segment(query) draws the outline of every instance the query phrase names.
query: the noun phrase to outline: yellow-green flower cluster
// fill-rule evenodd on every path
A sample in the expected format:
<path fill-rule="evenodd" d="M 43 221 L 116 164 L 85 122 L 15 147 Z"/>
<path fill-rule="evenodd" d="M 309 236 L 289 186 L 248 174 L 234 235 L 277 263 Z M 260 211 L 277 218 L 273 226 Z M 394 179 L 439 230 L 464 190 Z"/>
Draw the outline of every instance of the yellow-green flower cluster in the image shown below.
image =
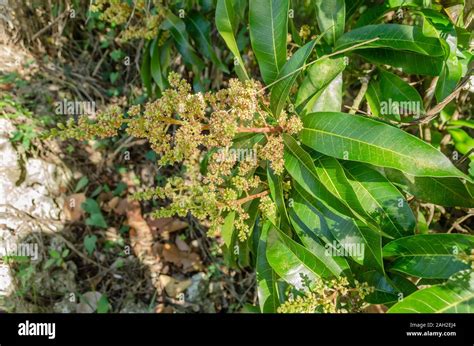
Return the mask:
<path fill-rule="evenodd" d="M 365 307 L 364 298 L 369 294 L 374 291 L 374 287 L 369 287 L 367 283 L 359 283 L 356 279 L 352 289 L 346 277 L 340 277 L 338 278 L 329 280 L 323 279 L 317 279 L 311 287 L 307 287 L 303 295 L 292 297 L 284 303 L 278 308 L 278 312 L 283 313 L 343 313 L 360 311 Z"/>
<path fill-rule="evenodd" d="M 59 136 L 61 139 L 72 138 L 79 140 L 84 140 L 96 137 L 103 138 L 114 137 L 125 121 L 122 110 L 116 106 L 110 106 L 105 110 L 97 114 L 95 117 L 91 118 L 87 115 L 79 116 L 77 125 L 72 117 L 65 123 L 59 123 L 57 129 L 50 130 L 48 136 Z"/>
<path fill-rule="evenodd" d="M 157 0 L 153 1 L 153 11 L 150 11 L 149 4 L 150 1 L 144 0 L 135 0 L 132 2 L 121 0 L 95 0 L 90 8 L 92 12 L 101 12 L 100 19 L 115 25 L 126 25 L 120 36 L 122 41 L 128 41 L 134 39 L 144 38 L 150 40 L 157 36 L 159 27 L 163 19 L 162 0 Z"/>
<path fill-rule="evenodd" d="M 303 40 L 305 40 L 310 36 L 311 32 L 311 28 L 309 26 L 305 24 L 306 25 L 302 25 L 298 34 Z"/>
<path fill-rule="evenodd" d="M 246 209 L 252 200 L 261 198 L 261 209 L 265 215 L 274 217 L 276 211 L 272 201 L 267 195 L 268 187 L 255 172 L 261 166 L 264 170 L 269 163 L 277 175 L 284 171 L 282 131 L 293 135 L 302 129 L 301 121 L 295 116 L 288 117 L 285 113 L 275 120 L 265 110 L 267 101 L 264 94 L 260 93 L 261 85 L 253 80 L 242 82 L 234 79 L 229 81 L 228 87 L 213 93 L 192 93 L 191 86 L 174 72 L 169 75 L 170 88 L 162 92 L 162 97 L 143 106 L 131 106 L 125 118 L 119 108 L 103 113 L 93 122 L 83 117 L 76 126 L 73 122 L 55 133 L 65 137 L 87 139 L 97 136 L 101 138 L 115 135 L 122 124 L 127 123 L 126 132 L 135 138 L 146 138 L 158 156 L 160 165 L 179 165 L 184 168 L 182 176 L 169 178 L 164 186 L 142 191 L 134 196 L 138 199 L 158 198 L 170 202 L 167 206 L 152 213 L 156 218 L 175 215 L 184 216 L 190 213 L 200 220 L 210 222 L 210 234 L 218 234 L 226 215 L 231 212 L 235 213 L 234 226 L 241 241 L 249 236 L 249 215 Z M 252 142 L 248 138 L 259 139 Z"/>

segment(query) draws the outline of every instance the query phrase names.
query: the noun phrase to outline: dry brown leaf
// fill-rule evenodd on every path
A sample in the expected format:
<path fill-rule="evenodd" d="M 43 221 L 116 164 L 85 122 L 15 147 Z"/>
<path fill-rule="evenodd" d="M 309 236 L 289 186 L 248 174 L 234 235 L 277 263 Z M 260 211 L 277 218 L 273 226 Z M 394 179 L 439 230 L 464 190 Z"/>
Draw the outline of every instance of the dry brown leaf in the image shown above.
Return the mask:
<path fill-rule="evenodd" d="M 120 201 L 120 198 L 116 196 L 115 196 L 106 203 L 104 204 L 103 209 L 107 212 L 109 212 L 115 209 L 118 205 Z"/>
<path fill-rule="evenodd" d="M 176 237 L 175 242 L 176 246 L 178 247 L 180 251 L 188 252 L 190 251 L 190 247 L 179 237 Z"/>
<path fill-rule="evenodd" d="M 155 219 L 149 219 L 148 222 L 151 229 L 159 233 L 170 233 L 178 231 L 188 227 L 188 223 L 177 218 L 169 217 L 165 218 Z"/>
<path fill-rule="evenodd" d="M 193 280 L 189 279 L 183 280 L 179 280 L 170 276 L 166 275 L 160 275 L 159 278 L 160 282 L 162 286 L 165 290 L 168 296 L 175 298 L 181 293 L 185 291 L 187 288 L 191 286 Z"/>
<path fill-rule="evenodd" d="M 96 199 L 99 204 L 103 204 L 101 203 L 111 200 L 113 197 L 113 193 L 109 191 L 110 192 L 102 192 L 98 195 Z"/>
<path fill-rule="evenodd" d="M 174 313 L 174 310 L 172 306 L 166 306 L 163 304 L 159 304 L 156 306 L 155 313 Z"/>
<path fill-rule="evenodd" d="M 119 200 L 118 205 L 114 208 L 114 212 L 119 215 L 125 215 L 129 207 L 129 203 L 127 199 L 125 198 Z"/>
<path fill-rule="evenodd" d="M 183 259 L 182 260 L 183 268 L 184 272 L 195 271 L 199 271 L 203 270 L 203 266 L 200 257 L 197 253 L 190 253 Z"/>
<path fill-rule="evenodd" d="M 165 261 L 168 262 L 175 264 L 177 266 L 182 266 L 182 261 L 181 254 L 178 248 L 173 244 L 164 244 L 163 246 L 162 255 Z"/>
<path fill-rule="evenodd" d="M 134 201 L 132 202 L 127 202 L 126 208 L 127 224 L 131 227 L 130 232 L 130 238 L 133 250 L 139 259 L 144 259 L 150 256 L 153 257 L 153 236 L 149 226 L 143 217 L 141 213 L 141 209 L 140 205 L 138 201 Z"/>
<path fill-rule="evenodd" d="M 167 262 L 171 263 L 179 267 L 183 267 L 183 272 L 196 271 L 202 270 L 202 265 L 201 260 L 198 254 L 194 253 L 190 253 L 181 251 L 173 244 L 164 244 L 163 246 L 162 253 L 163 259 Z"/>
<path fill-rule="evenodd" d="M 73 194 L 67 197 L 64 203 L 64 208 L 66 219 L 70 221 L 76 221 L 80 220 L 84 213 L 84 212 L 81 207 L 81 204 L 86 201 L 86 197 L 84 193 L 76 193 L 78 194 Z"/>

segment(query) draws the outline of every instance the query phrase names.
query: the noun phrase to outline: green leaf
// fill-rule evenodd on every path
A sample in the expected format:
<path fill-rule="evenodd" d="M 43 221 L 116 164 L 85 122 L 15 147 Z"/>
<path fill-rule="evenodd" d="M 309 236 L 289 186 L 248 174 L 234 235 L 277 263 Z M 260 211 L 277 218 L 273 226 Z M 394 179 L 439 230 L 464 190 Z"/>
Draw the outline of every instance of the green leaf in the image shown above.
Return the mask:
<path fill-rule="evenodd" d="M 290 219 L 298 237 L 306 248 L 314 254 L 321 253 L 330 247 L 336 239 L 329 228 L 333 224 L 331 220 L 327 220 L 324 214 L 317 206 L 307 199 L 303 198 L 300 194 L 295 191 L 292 194 L 291 202 L 292 206 L 289 210 Z M 351 271 L 349 265 L 344 257 L 331 255 L 320 258 L 329 266 L 334 265 L 333 261 L 340 267 L 342 272 L 345 272 L 347 276 Z"/>
<path fill-rule="evenodd" d="M 286 48 L 288 28 L 288 22 L 289 0 L 261 0 L 259 1 L 250 1 L 249 6 L 249 27 L 251 44 L 257 60 L 263 80 L 267 85 L 275 81 L 286 61 L 287 52 Z"/>
<path fill-rule="evenodd" d="M 89 181 L 88 177 L 87 176 L 83 176 L 77 183 L 75 188 L 74 191 L 76 193 L 81 190 L 88 185 Z"/>
<path fill-rule="evenodd" d="M 388 65 L 399 68 L 406 74 L 416 74 L 433 76 L 437 76 L 441 73 L 444 59 L 443 56 L 433 56 L 425 55 L 409 51 L 400 51 L 384 48 L 380 48 L 378 49 L 358 50 L 356 53 L 372 63 L 380 65 Z"/>
<path fill-rule="evenodd" d="M 198 70 L 202 70 L 205 66 L 203 61 L 197 56 L 196 52 L 189 42 L 189 38 L 184 21 L 176 16 L 170 11 L 165 11 L 165 19 L 161 26 L 162 30 L 169 30 L 176 43 L 176 46 L 179 52 L 182 56 L 185 63 L 190 66 Z"/>
<path fill-rule="evenodd" d="M 417 287 L 407 279 L 400 275 L 395 275 L 391 278 L 374 270 L 365 270 L 360 273 L 359 281 L 366 282 L 370 286 L 375 288 L 374 292 L 370 293 L 365 299 L 368 303 L 375 304 L 384 304 L 397 302 L 401 298 L 410 294 L 416 291 Z"/>
<path fill-rule="evenodd" d="M 267 179 L 270 190 L 271 196 L 277 208 L 278 213 L 279 217 L 279 223 L 276 224 L 284 231 L 290 231 L 289 225 L 289 221 L 284 199 L 282 181 L 281 176 L 275 175 L 273 171 L 268 164 L 267 171 Z"/>
<path fill-rule="evenodd" d="M 346 14 L 346 18 L 349 19 L 352 15 L 356 13 L 359 8 L 365 1 L 363 0 L 345 0 Z"/>
<path fill-rule="evenodd" d="M 325 41 L 330 45 L 333 45 L 340 36 L 344 33 L 345 19 L 346 16 L 345 11 L 345 0 L 333 0 L 329 1 L 325 0 L 315 0 L 316 12 L 316 17 L 320 31 L 323 32 L 327 32 L 324 36 Z"/>
<path fill-rule="evenodd" d="M 102 294 L 101 297 L 97 303 L 97 313 L 107 313 L 109 310 L 110 306 L 106 295 Z"/>
<path fill-rule="evenodd" d="M 345 215 L 355 218 L 367 224 L 367 226 L 378 233 L 391 238 L 392 236 L 381 230 L 376 221 L 370 217 L 364 209 L 359 200 L 350 181 L 347 178 L 344 169 L 339 161 L 331 157 L 320 155 L 315 161 L 315 171 L 321 183 L 351 211 L 349 214 L 345 212 Z"/>
<path fill-rule="evenodd" d="M 419 234 L 398 239 L 390 242 L 383 249 L 383 253 L 384 257 L 394 257 L 395 261 L 390 266 L 390 270 L 404 273 L 413 276 L 427 278 L 449 278 L 452 274 L 471 267 L 463 257 L 468 258 L 473 247 L 474 249 L 474 236 L 459 234 Z"/>
<path fill-rule="evenodd" d="M 314 112 L 337 111 L 341 111 L 342 103 L 342 96 L 343 92 L 342 83 L 343 85 L 342 72 L 336 78 L 319 93 L 314 96 L 312 100 L 307 104 L 311 106 L 311 111 Z"/>
<path fill-rule="evenodd" d="M 376 25 L 367 25 L 363 27 L 355 29 L 342 35 L 336 43 L 335 49 L 340 50 L 349 48 L 357 44 L 371 39 L 378 38 L 376 41 L 369 43 L 358 49 L 366 50 L 372 48 L 389 48 L 397 50 L 409 51 L 424 55 L 435 56 L 443 56 L 444 54 L 442 46 L 439 40 L 433 37 L 425 36 L 419 27 L 399 24 L 380 24 Z"/>
<path fill-rule="evenodd" d="M 471 190 L 474 191 L 474 186 L 470 183 L 458 178 L 417 177 L 394 170 L 385 168 L 384 172 L 388 179 L 405 191 L 414 196 L 421 201 L 451 207 L 457 206 L 462 207 L 474 207 L 474 196 L 472 196 L 468 187 L 471 186 Z"/>
<path fill-rule="evenodd" d="M 142 82 L 145 87 L 147 91 L 148 96 L 149 98 L 152 94 L 152 79 L 150 65 L 151 60 L 150 58 L 150 54 L 143 54 L 142 62 L 141 65 L 140 70 L 140 74 L 142 81 Z M 145 52 L 149 52 L 149 45 L 148 43 L 146 50 L 145 48 Z"/>
<path fill-rule="evenodd" d="M 314 161 L 315 167 L 315 172 L 321 182 L 328 190 L 348 207 L 352 211 L 361 215 L 368 216 L 358 199 L 353 187 L 347 178 L 343 167 L 338 160 L 327 156 L 322 155 Z"/>
<path fill-rule="evenodd" d="M 422 116 L 425 112 L 422 99 L 417 90 L 395 74 L 380 69 L 379 81 L 372 79 L 366 95 L 371 110 L 373 114 L 379 117 L 393 118 L 399 121 L 403 118 L 401 116 L 414 118 Z"/>
<path fill-rule="evenodd" d="M 224 240 L 224 244 L 230 249 L 231 245 L 234 226 L 235 212 L 232 212 L 228 213 L 224 220 L 224 221 L 221 232 L 222 238 Z M 233 249 L 230 250 L 233 251 Z"/>
<path fill-rule="evenodd" d="M 239 50 L 235 37 L 236 28 L 237 26 L 235 20 L 237 18 L 234 12 L 233 1 L 231 0 L 218 0 L 217 2 L 215 15 L 216 21 L 216 26 L 219 33 L 222 37 L 226 43 L 228 47 L 234 56 L 236 60 L 235 69 L 237 74 L 241 80 L 245 80 L 249 79 L 246 71 L 245 70 L 245 66 L 241 56 Z"/>
<path fill-rule="evenodd" d="M 96 214 L 91 214 L 85 221 L 86 225 L 93 226 L 101 228 L 107 228 L 108 226 L 102 214 L 100 213 L 94 213 Z"/>
<path fill-rule="evenodd" d="M 296 242 L 275 227 L 269 229 L 267 244 L 267 260 L 276 273 L 287 282 L 299 289 L 303 289 L 305 280 L 308 279 L 312 281 L 319 277 L 326 278 L 340 275 L 341 269 L 335 265 L 330 267 L 326 266 L 324 262 L 320 259 L 326 257 L 324 252 L 315 255 L 300 244 Z"/>
<path fill-rule="evenodd" d="M 390 308 L 387 313 L 471 313 L 474 309 L 474 272 L 470 270 L 456 274 L 445 283 L 420 290 L 410 295 Z"/>
<path fill-rule="evenodd" d="M 154 81 L 161 91 L 163 91 L 166 87 L 161 68 L 160 59 L 160 48 L 158 45 L 158 39 L 155 39 L 151 44 L 150 72 L 152 77 Z"/>
<path fill-rule="evenodd" d="M 83 210 L 90 214 L 100 213 L 101 211 L 99 204 L 93 199 L 89 198 L 87 198 L 82 204 L 81 206 Z"/>
<path fill-rule="evenodd" d="M 186 22 L 189 32 L 197 44 L 199 49 L 204 56 L 212 61 L 219 68 L 226 73 L 230 73 L 227 68 L 218 57 L 215 52 L 212 46 L 210 39 L 210 31 L 211 25 L 209 21 L 199 12 L 194 11 L 186 17 Z"/>
<path fill-rule="evenodd" d="M 454 25 L 450 21 L 448 17 L 434 10 L 428 9 L 422 9 L 414 13 L 421 15 L 423 19 L 423 27 L 429 27 L 433 33 L 433 37 L 438 37 L 445 48 L 446 56 L 440 76 L 436 85 L 435 94 L 437 101 L 440 102 L 454 90 L 462 76 L 462 67 L 458 60 L 457 54 L 457 32 Z"/>
<path fill-rule="evenodd" d="M 373 220 L 379 224 L 382 230 L 395 238 L 406 236 L 413 234 L 416 223 L 415 217 L 407 202 L 401 193 L 380 173 L 364 164 L 355 162 L 344 162 L 346 175 L 353 187 L 359 201 L 366 213 L 368 213 Z"/>
<path fill-rule="evenodd" d="M 86 235 L 83 242 L 86 250 L 90 257 L 92 255 L 96 248 L 97 238 L 97 236 L 95 235 Z"/>
<path fill-rule="evenodd" d="M 379 37 L 379 39 L 355 50 L 357 54 L 376 64 L 385 64 L 401 68 L 405 73 L 412 74 L 423 74 L 437 76 L 441 71 L 444 58 L 444 52 L 443 47 L 438 38 L 423 35 L 423 30 L 418 27 L 398 24 L 380 24 L 378 25 L 367 25 L 353 30 L 343 35 L 336 43 L 336 50 L 345 49 L 349 48 L 361 42 Z"/>
<path fill-rule="evenodd" d="M 270 100 L 270 107 L 273 114 L 277 117 L 279 116 L 286 102 L 291 89 L 300 71 L 299 71 L 304 65 L 307 59 L 311 53 L 316 43 L 317 42 L 313 40 L 304 45 L 303 47 L 299 48 L 285 64 L 281 70 L 276 82 L 271 91 Z"/>
<path fill-rule="evenodd" d="M 277 276 L 275 272 L 267 261 L 266 252 L 267 254 L 267 242 L 268 232 L 271 227 L 271 223 L 266 221 L 263 227 L 258 243 L 256 266 L 257 286 L 257 292 L 260 309 L 262 313 L 271 313 L 276 312 L 279 303 L 277 285 L 276 287 Z"/>
<path fill-rule="evenodd" d="M 298 111 L 310 101 L 316 94 L 321 92 L 336 79 L 345 68 L 345 65 L 343 57 L 337 58 L 327 58 L 318 60 L 307 69 L 305 78 L 299 88 L 297 93 L 295 105 Z M 309 110 L 312 108 L 312 104 L 308 105 Z"/>
<path fill-rule="evenodd" d="M 298 144 L 294 138 L 287 134 L 283 134 L 284 145 L 285 143 L 284 156 L 285 168 L 293 179 L 310 194 L 314 197 L 317 197 L 336 210 L 346 215 L 352 215 L 352 213 L 346 205 L 329 191 L 327 187 L 320 181 L 318 176 L 316 173 L 316 168 L 310 155 L 302 148 Z"/>
<path fill-rule="evenodd" d="M 300 134 L 301 142 L 311 148 L 327 155 L 342 159 L 364 162 L 380 166 L 398 169 L 407 173 L 419 176 L 454 177 L 467 177 L 458 170 L 442 153 L 427 143 L 399 129 L 384 123 L 364 117 L 334 112 L 308 114 L 303 119 L 304 127 Z"/>
<path fill-rule="evenodd" d="M 53 249 L 49 251 L 49 253 L 52 259 L 60 259 L 61 257 L 60 253 L 56 250 Z"/>
<path fill-rule="evenodd" d="M 332 250 L 336 253 L 346 254 L 351 257 L 354 261 L 360 264 L 365 264 L 371 266 L 376 266 L 379 270 L 383 272 L 382 254 L 381 239 L 380 235 L 363 225 L 348 217 L 337 212 L 326 205 L 316 197 L 312 196 L 303 189 L 299 184 L 295 183 L 294 186 L 295 191 L 310 205 L 320 211 L 329 230 L 336 241 L 328 245 L 328 250 Z"/>

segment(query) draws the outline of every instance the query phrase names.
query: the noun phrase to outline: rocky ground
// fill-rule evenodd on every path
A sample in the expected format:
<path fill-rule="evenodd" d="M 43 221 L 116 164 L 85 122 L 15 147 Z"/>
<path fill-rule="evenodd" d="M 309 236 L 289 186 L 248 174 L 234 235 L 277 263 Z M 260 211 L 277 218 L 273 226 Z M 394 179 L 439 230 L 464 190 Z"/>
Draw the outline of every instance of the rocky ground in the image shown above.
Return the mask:
<path fill-rule="evenodd" d="M 253 288 L 254 276 L 245 272 L 228 270 L 221 256 L 218 243 L 206 239 L 204 229 L 190 218 L 185 220 L 171 219 L 151 220 L 145 214 L 152 206 L 129 202 L 127 196 L 144 185 L 153 185 L 154 176 L 161 177 L 153 161 L 147 160 L 142 153 L 150 151 L 143 142 L 137 143 L 123 137 L 116 142 L 98 143 L 61 142 L 55 139 L 45 140 L 40 137 L 46 128 L 44 119 L 54 118 L 51 100 L 61 99 L 68 95 L 63 86 L 52 83 L 49 76 L 43 76 L 33 57 L 19 47 L 1 46 L 0 51 L 1 94 L 0 101 L 0 219 L 0 250 L 8 251 L 7 257 L 0 256 L 0 310 L 22 312 L 195 312 L 240 311 L 248 300 L 256 300 Z M 125 149 L 134 157 L 124 169 L 120 157 Z M 84 209 L 82 203 L 86 203 L 89 207 Z"/>

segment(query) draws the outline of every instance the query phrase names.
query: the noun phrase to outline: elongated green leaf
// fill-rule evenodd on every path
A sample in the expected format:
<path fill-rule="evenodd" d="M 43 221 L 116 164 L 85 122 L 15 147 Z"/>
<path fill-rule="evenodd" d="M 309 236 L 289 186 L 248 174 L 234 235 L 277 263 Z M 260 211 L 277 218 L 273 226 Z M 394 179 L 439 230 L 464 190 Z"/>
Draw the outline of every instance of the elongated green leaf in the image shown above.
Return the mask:
<path fill-rule="evenodd" d="M 252 47 L 258 62 L 263 80 L 267 85 L 276 80 L 280 73 L 281 69 L 285 63 L 287 54 L 286 48 L 288 28 L 288 22 L 289 0 L 261 0 L 259 1 L 250 1 L 249 6 L 249 28 Z"/>
<path fill-rule="evenodd" d="M 233 223 L 234 223 L 235 216 L 235 212 L 230 212 L 225 218 L 221 233 L 225 245 L 229 248 L 231 247 L 232 238 L 234 227 Z"/>
<path fill-rule="evenodd" d="M 211 24 L 203 15 L 198 12 L 193 12 L 186 17 L 186 24 L 188 28 L 189 32 L 193 38 L 197 43 L 199 49 L 204 56 L 209 59 L 225 73 L 229 73 L 227 68 L 217 56 L 211 44 L 210 39 L 210 30 Z"/>
<path fill-rule="evenodd" d="M 453 177 L 466 177 L 463 173 L 456 169 L 452 163 L 440 152 L 427 143 L 399 129 L 378 121 L 364 117 L 332 112 L 307 114 L 303 119 L 304 128 L 300 134 L 301 142 L 311 148 L 327 155 L 342 159 L 365 162 L 384 167 L 394 168 L 418 176 Z"/>
<path fill-rule="evenodd" d="M 332 234 L 322 212 L 312 204 L 296 192 L 293 192 L 291 196 L 291 206 L 288 211 L 291 222 L 296 233 L 303 244 L 311 251 L 312 247 L 316 244 L 320 246 L 323 244 L 330 244 L 336 240 Z"/>
<path fill-rule="evenodd" d="M 317 93 L 321 91 L 331 83 L 345 69 L 345 65 L 343 57 L 337 58 L 328 58 L 317 60 L 317 62 L 312 65 L 307 69 L 306 76 L 298 90 L 295 104 L 298 110 L 302 106 L 303 106 Z"/>
<path fill-rule="evenodd" d="M 322 261 L 318 258 L 324 258 L 325 254 L 323 253 L 314 254 L 301 245 L 290 238 L 282 232 L 273 227 L 269 230 L 267 245 L 267 259 L 274 271 L 287 282 L 299 289 L 304 289 L 304 280 L 308 279 L 312 281 L 319 277 L 325 278 L 339 276 L 341 272 L 340 268 L 334 264 L 333 266 L 329 267 Z"/>
<path fill-rule="evenodd" d="M 294 186 L 296 192 L 310 205 L 320 211 L 321 215 L 324 215 L 324 221 L 332 234 L 336 241 L 328 245 L 327 251 L 330 255 L 339 256 L 341 255 L 350 257 L 357 263 L 376 267 L 383 272 L 381 245 L 381 236 L 365 226 L 350 218 L 339 213 L 332 209 L 317 198 L 312 196 L 308 193 L 296 182 Z"/>
<path fill-rule="evenodd" d="M 371 86 L 366 94 L 369 105 L 373 114 L 380 117 L 393 118 L 400 121 L 404 117 L 416 118 L 422 116 L 425 112 L 422 99 L 417 90 L 402 79 L 396 75 L 380 69 L 379 81 L 371 80 L 370 82 Z"/>
<path fill-rule="evenodd" d="M 331 220 L 327 221 L 324 214 L 317 205 L 310 203 L 313 202 L 307 199 L 295 191 L 292 193 L 292 201 L 289 210 L 290 219 L 299 238 L 306 248 L 314 254 L 319 254 L 323 251 L 327 256 L 319 258 L 325 262 L 332 262 L 327 265 L 333 265 L 333 261 L 337 264 L 346 275 L 350 275 L 351 271 L 346 259 L 342 256 L 338 256 L 323 250 L 331 248 L 336 240 L 329 227 L 335 224 Z M 324 212 L 327 209 L 321 208 Z M 317 204 L 319 205 L 319 200 Z"/>
<path fill-rule="evenodd" d="M 401 68 L 405 73 L 414 74 L 439 75 L 443 66 L 444 54 L 443 46 L 437 37 L 424 36 L 422 29 L 412 26 L 396 24 L 381 24 L 377 25 L 367 25 L 353 30 L 343 35 L 336 43 L 336 50 L 353 47 L 356 44 L 370 39 L 379 38 L 379 39 L 356 50 L 357 54 L 376 64 L 387 64 L 392 66 Z"/>
<path fill-rule="evenodd" d="M 354 13 L 356 13 L 359 8 L 365 1 L 363 0 L 345 0 L 346 14 L 347 21 Z"/>
<path fill-rule="evenodd" d="M 388 65 L 399 68 L 405 73 L 410 74 L 416 74 L 434 76 L 438 76 L 442 70 L 444 58 L 443 56 L 435 56 L 425 55 L 409 51 L 401 51 L 384 48 L 380 48 L 376 49 L 357 50 L 356 53 L 372 63 L 382 65 Z"/>
<path fill-rule="evenodd" d="M 189 42 L 189 38 L 184 21 L 176 16 L 170 11 L 166 11 L 166 20 L 162 23 L 161 28 L 165 30 L 169 30 L 175 41 L 178 50 L 182 56 L 185 63 L 191 66 L 200 70 L 204 68 L 204 62 L 197 56 L 196 52 Z"/>
<path fill-rule="evenodd" d="M 351 214 L 345 214 L 351 217 L 353 217 L 367 224 L 367 226 L 376 232 L 381 234 L 392 239 L 392 236 L 381 230 L 375 219 L 371 218 L 370 216 L 363 207 L 350 181 L 347 179 L 345 171 L 343 167 L 339 161 L 329 156 L 321 155 L 315 161 L 315 171 L 321 183 L 351 211 Z"/>
<path fill-rule="evenodd" d="M 440 56 L 444 55 L 443 49 L 441 43 L 437 38 L 425 36 L 419 27 L 397 24 L 379 24 L 377 25 L 369 25 L 355 29 L 342 35 L 336 43 L 336 50 L 340 50 L 352 47 L 354 45 L 371 39 L 378 38 L 377 40 L 357 49 L 384 48 L 390 48 L 396 50 L 405 50 L 425 55 L 436 56 Z"/>
<path fill-rule="evenodd" d="M 151 75 L 154 81 L 158 86 L 160 90 L 164 90 L 166 86 L 163 76 L 161 68 L 160 57 L 160 48 L 158 45 L 158 41 L 156 38 L 151 44 L 151 54 L 150 69 Z"/>
<path fill-rule="evenodd" d="M 248 76 L 235 38 L 236 24 L 235 19 L 237 18 L 234 12 L 233 1 L 231 0 L 218 0 L 217 2 L 215 15 L 216 21 L 216 26 L 219 33 L 222 37 L 235 58 L 235 69 L 237 74 L 241 80 L 247 80 Z"/>
<path fill-rule="evenodd" d="M 357 21 L 354 27 L 356 28 L 375 23 L 383 19 L 386 12 L 393 10 L 397 10 L 401 7 L 423 7 L 430 6 L 431 1 L 421 0 L 392 0 L 386 1 L 380 5 L 375 5 L 370 7 L 364 11 Z"/>
<path fill-rule="evenodd" d="M 409 275 L 426 278 L 448 278 L 453 274 L 459 271 L 470 268 L 470 264 L 463 260 L 462 256 L 467 257 L 474 246 L 474 236 L 458 234 L 421 234 L 402 238 L 389 242 L 383 249 L 383 253 L 384 257 L 396 257 L 395 261 L 390 266 L 390 270 L 405 273 Z"/>
<path fill-rule="evenodd" d="M 347 178 L 343 167 L 337 159 L 323 155 L 314 161 L 316 174 L 323 185 L 335 196 L 345 204 L 348 208 L 361 215 L 368 216 L 360 202 L 350 182 Z"/>
<path fill-rule="evenodd" d="M 266 257 L 268 232 L 271 227 L 271 223 L 266 221 L 263 226 L 258 245 L 256 265 L 257 285 L 258 283 L 257 289 L 258 299 L 261 312 L 266 313 L 270 313 L 275 312 L 279 304 L 278 293 L 276 283 L 277 279 L 277 275 L 268 262 Z"/>
<path fill-rule="evenodd" d="M 142 82 L 146 89 L 149 97 L 152 95 L 152 80 L 150 68 L 150 59 L 151 61 L 150 54 L 148 54 L 143 54 L 143 56 L 140 68 L 140 74 L 142 81 Z M 148 53 L 149 51 L 149 45 L 147 45 L 147 49 L 145 49 L 145 52 Z"/>
<path fill-rule="evenodd" d="M 396 170 L 384 168 L 384 172 L 388 179 L 405 191 L 413 195 L 420 200 L 426 202 L 446 206 L 474 207 L 474 196 L 471 195 L 468 184 L 474 192 L 474 186 L 470 183 L 458 178 L 417 177 L 400 172 Z"/>
<path fill-rule="evenodd" d="M 434 286 L 420 290 L 412 294 L 393 306 L 387 311 L 390 313 L 472 313 L 474 310 L 474 272 L 469 270 L 456 274 L 444 284 Z"/>
<path fill-rule="evenodd" d="M 416 223 L 415 217 L 407 202 L 403 196 L 382 174 L 362 163 L 352 162 L 344 162 L 346 175 L 351 183 L 360 203 L 365 211 L 369 214 L 372 219 L 378 223 L 384 232 L 396 238 L 407 236 L 413 234 Z"/>
<path fill-rule="evenodd" d="M 343 82 L 342 77 L 342 72 L 331 81 L 321 92 L 316 94 L 313 98 L 308 104 L 312 112 L 338 111 L 341 111 L 342 103 L 342 96 L 343 90 L 342 86 Z"/>
<path fill-rule="evenodd" d="M 324 36 L 325 41 L 330 45 L 333 45 L 339 37 L 343 34 L 345 25 L 345 0 L 334 0 L 330 1 L 324 0 L 315 0 L 316 12 L 316 17 L 320 31 L 323 32 L 327 32 Z"/>
<path fill-rule="evenodd" d="M 270 188 L 271 196 L 277 208 L 279 216 L 279 224 L 276 224 L 284 231 L 290 231 L 290 225 L 287 211 L 283 194 L 283 189 L 281 176 L 275 175 L 272 169 L 268 165 L 267 172 L 268 184 Z"/>
<path fill-rule="evenodd" d="M 442 71 L 437 83 L 435 93 L 436 97 L 439 103 L 450 94 L 456 87 L 462 76 L 462 66 L 458 60 L 456 53 L 456 46 L 454 46 L 452 51 L 450 55 L 444 63 Z"/>
<path fill-rule="evenodd" d="M 372 304 L 384 304 L 396 302 L 403 297 L 413 293 L 417 290 L 417 287 L 407 279 L 400 275 L 392 275 L 392 278 L 382 274 L 374 270 L 367 271 L 364 271 L 360 274 L 359 281 L 366 282 L 370 286 L 375 288 L 374 292 L 370 293 L 364 300 Z"/>
<path fill-rule="evenodd" d="M 313 40 L 304 45 L 303 47 L 299 48 L 285 64 L 281 70 L 276 83 L 272 89 L 270 99 L 270 107 L 273 114 L 277 117 L 279 116 L 286 102 L 291 89 L 297 77 L 300 72 L 294 72 L 303 67 L 307 59 L 311 53 L 316 43 L 317 42 Z"/>
<path fill-rule="evenodd" d="M 367 25 L 374 24 L 380 20 L 382 18 L 386 11 L 390 9 L 389 5 L 385 2 L 383 4 L 377 5 L 372 6 L 366 9 L 357 20 L 353 28 L 358 28 L 363 27 Z"/>
<path fill-rule="evenodd" d="M 322 184 L 317 175 L 315 166 L 311 157 L 305 150 L 300 147 L 294 138 L 286 134 L 283 134 L 284 143 L 285 143 L 284 155 L 285 167 L 292 178 L 303 188 L 314 197 L 317 197 L 336 210 L 346 215 L 352 216 L 352 213 L 346 205 L 336 197 Z"/>

